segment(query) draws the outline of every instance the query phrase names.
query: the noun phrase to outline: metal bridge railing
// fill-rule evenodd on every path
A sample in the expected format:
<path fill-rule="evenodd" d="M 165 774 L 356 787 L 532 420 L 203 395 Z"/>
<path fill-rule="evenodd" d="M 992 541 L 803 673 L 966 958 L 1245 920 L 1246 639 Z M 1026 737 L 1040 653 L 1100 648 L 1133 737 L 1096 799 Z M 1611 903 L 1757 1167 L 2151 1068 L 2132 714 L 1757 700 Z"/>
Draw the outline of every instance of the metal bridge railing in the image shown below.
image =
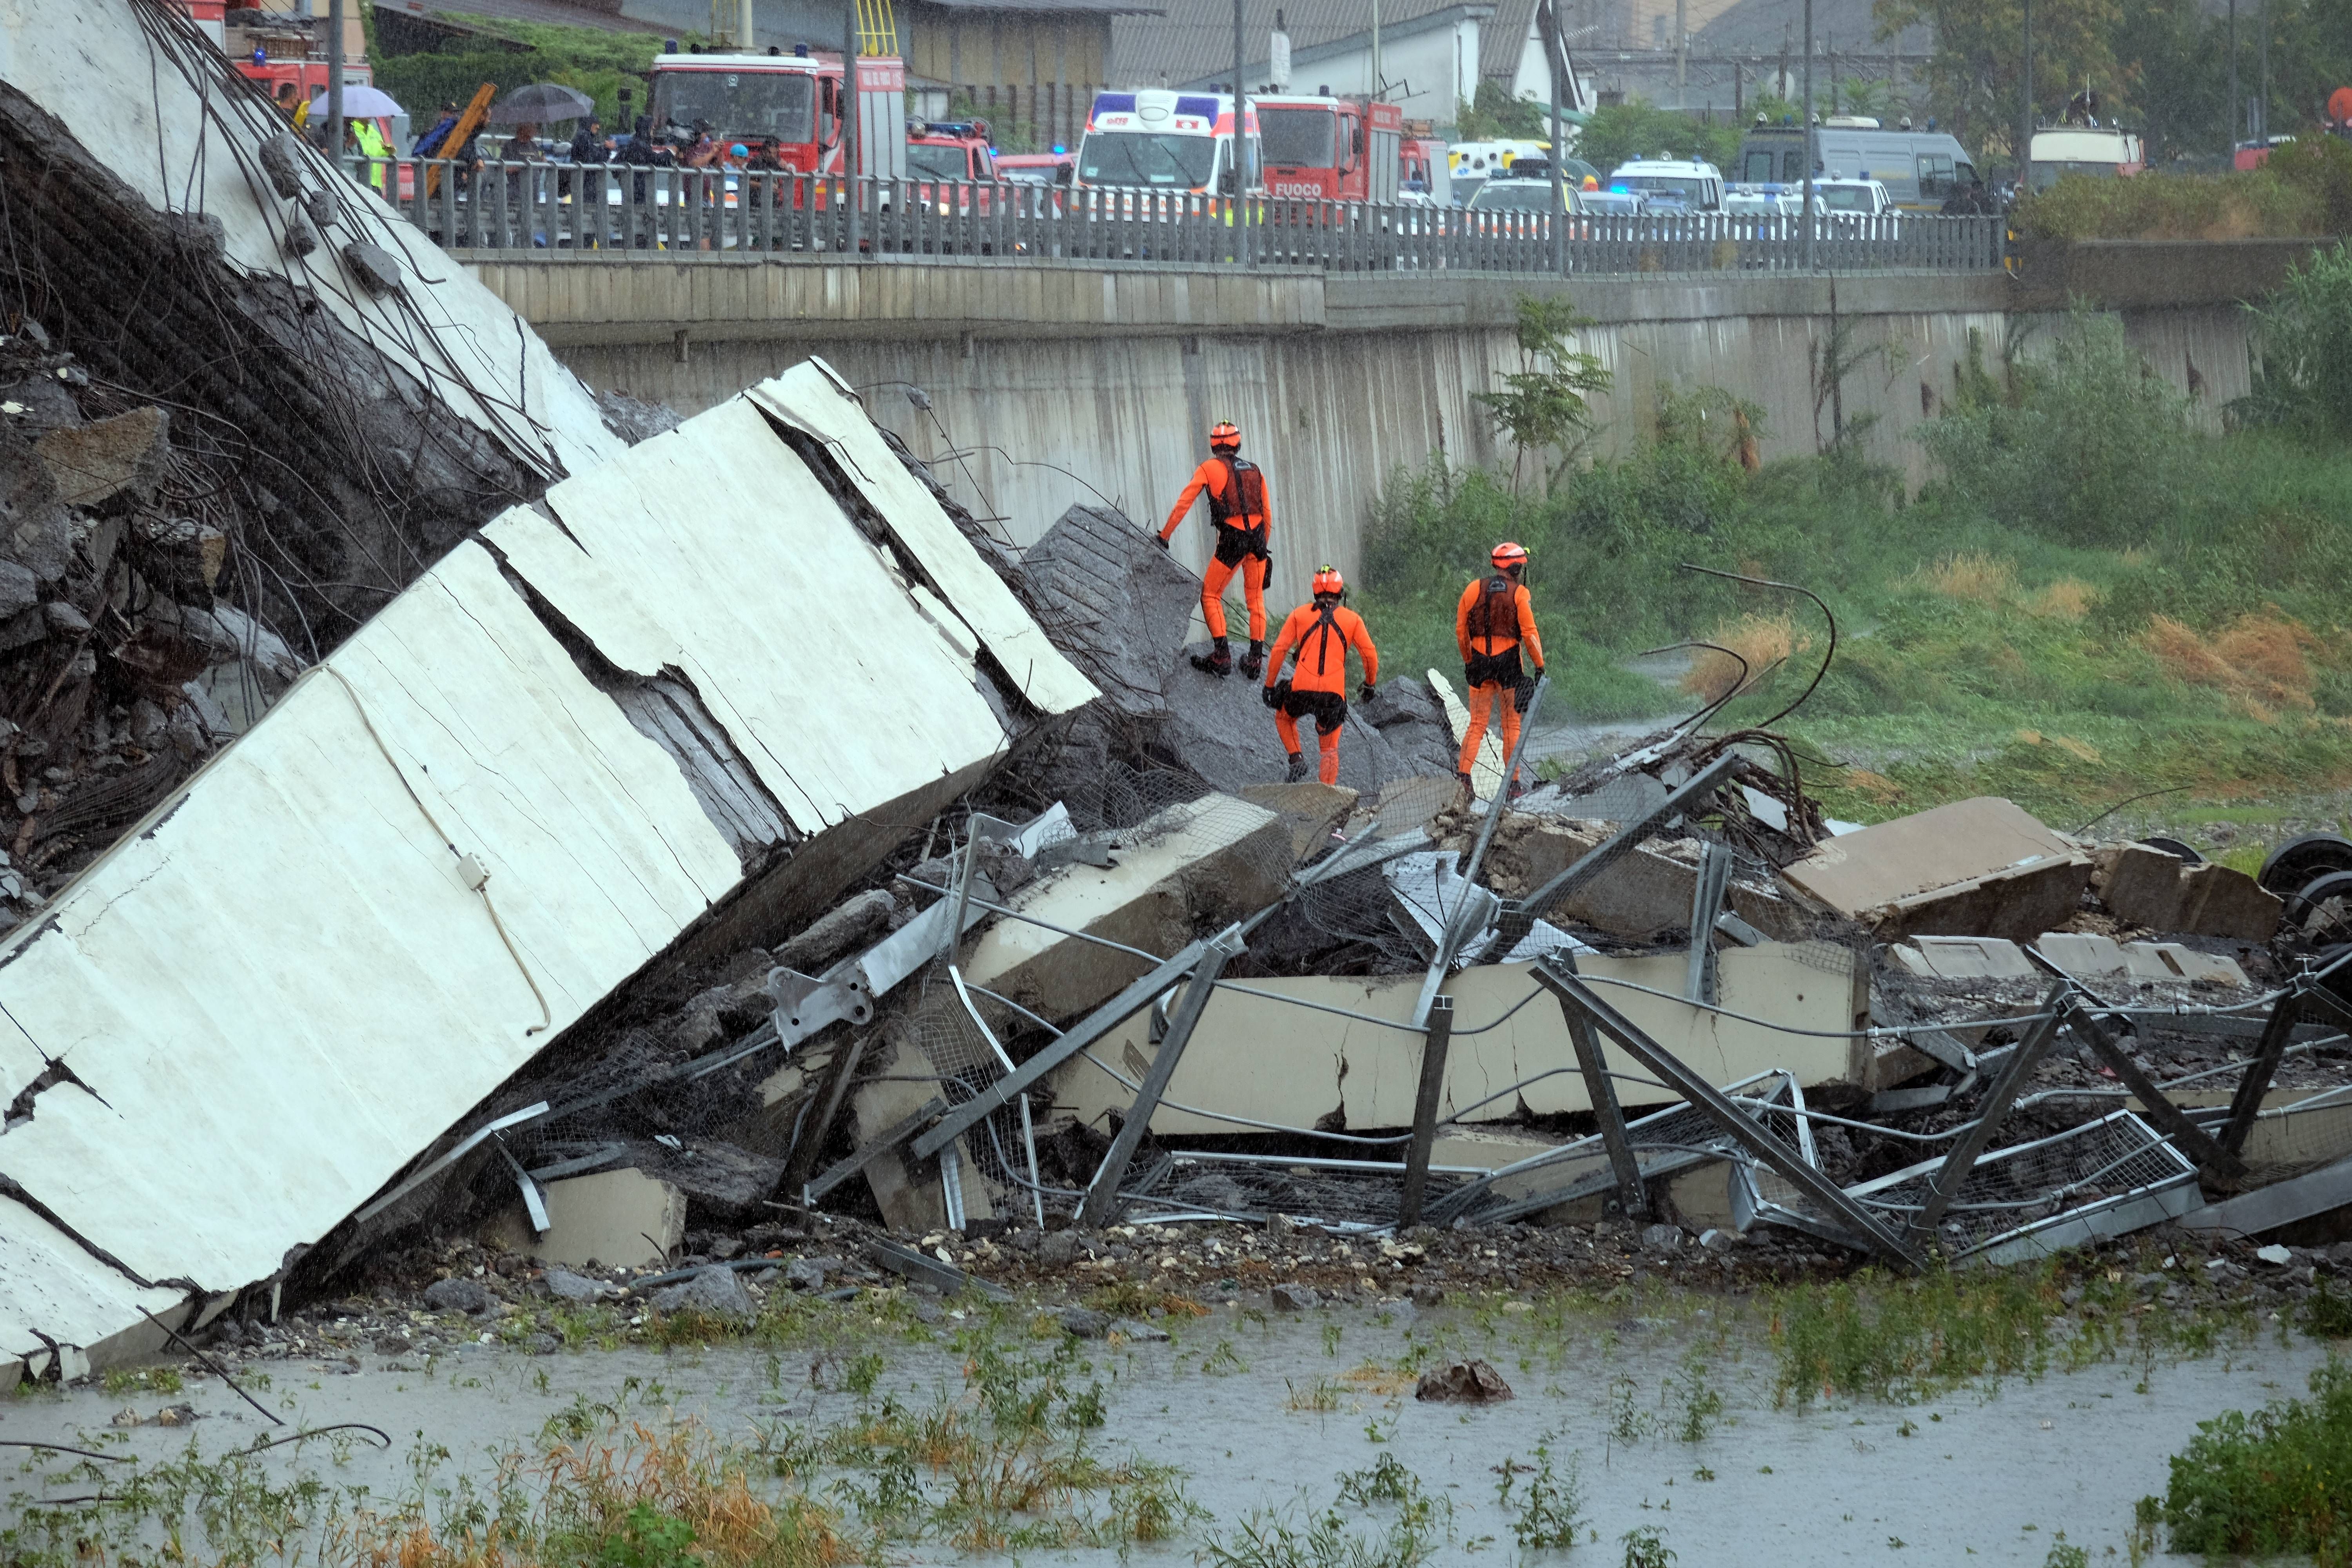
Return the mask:
<path fill-rule="evenodd" d="M 352 160 L 353 172 L 444 248 L 480 255 L 568 250 L 622 260 L 651 251 L 721 253 L 745 259 L 824 257 L 919 262 L 941 257 L 984 263 L 1126 262 L 1186 267 L 1236 265 L 1337 272 L 1626 273 L 1801 269 L 1805 264 L 1801 217 L 1723 215 L 1566 216 L 1313 200 L 1229 197 L 1116 189 L 631 166 L 486 163 L 467 168 L 438 160 Z M 1818 216 L 1812 262 L 1822 269 L 1992 270 L 2002 265 L 2001 225 L 1993 218 L 1906 213 L 1877 217 Z"/>

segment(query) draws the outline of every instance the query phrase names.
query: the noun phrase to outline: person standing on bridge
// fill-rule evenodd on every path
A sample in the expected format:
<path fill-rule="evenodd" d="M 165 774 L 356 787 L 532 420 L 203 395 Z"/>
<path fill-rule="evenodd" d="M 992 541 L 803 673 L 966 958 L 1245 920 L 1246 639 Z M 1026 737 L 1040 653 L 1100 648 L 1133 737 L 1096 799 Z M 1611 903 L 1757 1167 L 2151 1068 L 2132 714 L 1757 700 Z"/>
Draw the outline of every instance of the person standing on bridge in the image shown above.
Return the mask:
<path fill-rule="evenodd" d="M 1345 586 L 1341 574 L 1328 563 L 1318 570 L 1311 582 L 1312 600 L 1294 610 L 1283 624 L 1267 663 L 1262 699 L 1275 710 L 1277 731 L 1288 754 L 1287 782 L 1300 782 L 1307 774 L 1297 720 L 1311 715 L 1317 722 L 1319 754 L 1318 779 L 1327 785 L 1336 785 L 1339 776 L 1339 742 L 1347 717 L 1348 653 L 1352 647 L 1362 662 L 1361 699 L 1368 701 L 1377 695 L 1379 654 L 1360 615 L 1344 606 Z M 1286 659 L 1296 649 L 1296 666 L 1289 679 L 1277 680 Z"/>
<path fill-rule="evenodd" d="M 1546 663 L 1528 590 L 1522 580 L 1529 552 L 1515 542 L 1496 544 L 1489 558 L 1494 572 L 1467 585 L 1457 605 L 1457 644 L 1464 661 L 1469 710 L 1456 773 L 1465 790 L 1472 788 L 1472 770 L 1488 731 L 1490 713 L 1499 710 L 1506 758 L 1515 758 L 1521 730 L 1521 719 Z M 1506 787 L 1509 795 L 1520 794 L 1515 767 Z M 1532 659 L 1533 676 L 1528 675 L 1520 652 L 1523 645 Z"/>
<path fill-rule="evenodd" d="M 1251 642 L 1241 667 L 1245 679 L 1256 679 L 1264 669 L 1265 628 L 1265 589 L 1271 562 L 1267 545 L 1269 513 L 1264 470 L 1239 456 L 1241 436 L 1237 426 L 1226 419 L 1214 425 L 1210 433 L 1211 457 L 1201 464 L 1174 505 L 1158 538 L 1163 551 L 1198 498 L 1205 492 L 1215 536 L 1213 557 L 1203 576 L 1202 612 L 1213 642 L 1213 652 L 1191 657 L 1194 667 L 1222 679 L 1233 669 L 1223 595 L 1237 568 L 1242 574 Z"/>

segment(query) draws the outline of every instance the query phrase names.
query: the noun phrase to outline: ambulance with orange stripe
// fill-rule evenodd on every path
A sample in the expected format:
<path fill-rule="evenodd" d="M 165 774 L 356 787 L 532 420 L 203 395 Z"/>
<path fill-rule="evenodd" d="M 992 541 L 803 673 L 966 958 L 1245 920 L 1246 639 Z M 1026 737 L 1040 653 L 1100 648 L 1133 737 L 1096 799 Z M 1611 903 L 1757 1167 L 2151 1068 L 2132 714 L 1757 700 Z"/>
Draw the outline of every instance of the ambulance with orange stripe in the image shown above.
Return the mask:
<path fill-rule="evenodd" d="M 1226 95 L 1160 89 L 1097 92 L 1075 162 L 1073 187 L 1214 196 L 1263 193 L 1257 119 L 1253 106 L 1236 140 L 1233 98 Z"/>

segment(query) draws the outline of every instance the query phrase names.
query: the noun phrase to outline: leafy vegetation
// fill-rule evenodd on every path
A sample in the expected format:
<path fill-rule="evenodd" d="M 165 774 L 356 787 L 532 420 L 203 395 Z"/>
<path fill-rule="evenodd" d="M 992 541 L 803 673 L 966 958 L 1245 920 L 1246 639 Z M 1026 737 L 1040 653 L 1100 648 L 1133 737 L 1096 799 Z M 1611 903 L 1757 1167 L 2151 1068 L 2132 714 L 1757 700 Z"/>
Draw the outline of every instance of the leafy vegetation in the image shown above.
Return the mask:
<path fill-rule="evenodd" d="M 591 96 L 608 131 L 622 131 L 619 94 L 629 89 L 635 112 L 643 112 L 647 98 L 647 76 L 664 41 L 659 36 L 487 17 L 451 11 L 442 15 L 476 31 L 473 39 L 450 38 L 435 51 L 388 55 L 373 35 L 368 45 L 377 84 L 409 109 L 413 126 L 420 133 L 432 124 L 441 104 L 467 102 L 484 81 L 496 84 L 501 95 L 521 86 L 544 81 L 572 87 Z M 373 28 L 374 7 L 362 8 Z"/>
<path fill-rule="evenodd" d="M 2352 439 L 2352 247 L 2340 240 L 2332 251 L 2320 254 L 2293 274 L 2279 291 L 2254 308 L 2261 362 L 2254 391 L 2241 412 L 2248 420 L 2290 428 L 2316 438 Z M 2352 167 L 2352 150 L 2347 150 L 2347 167 Z M 2352 232 L 2352 216 L 2343 226 Z"/>
<path fill-rule="evenodd" d="M 2352 1560 L 2352 1517 L 2344 1500 L 2352 1493 L 2352 1365 L 2333 1359 L 2310 1375 L 2310 1400 L 2289 1399 L 2252 1414 L 2231 1411 L 2200 1426 L 2200 1435 L 2173 1460 L 2161 1511 L 2175 1552 L 2268 1558 L 2304 1553 L 2321 1568 L 2342 1568 Z"/>
<path fill-rule="evenodd" d="M 1395 668 L 1454 668 L 1453 606 L 1496 540 L 1522 542 L 1550 663 L 1547 722 L 1619 721 L 1690 710 L 1727 688 L 1732 661 L 1635 656 L 1697 637 L 1738 650 L 1761 676 L 1718 721 L 1727 728 L 1768 719 L 1800 693 L 1827 650 L 1827 626 L 1801 597 L 1683 571 L 1685 563 L 1808 586 L 1830 601 L 1843 634 L 1828 678 L 1786 726 L 1809 743 L 1806 780 L 1840 815 L 1868 821 L 1977 793 L 2004 793 L 2064 827 L 2148 789 L 2187 786 L 2166 808 L 2184 812 L 2327 793 L 2352 780 L 2352 624 L 2340 588 L 2352 575 L 2352 448 L 2313 433 L 2334 416 L 2335 381 L 2279 375 L 2268 387 L 2273 424 L 2208 436 L 2192 418 L 2194 405 L 2149 374 L 2112 321 L 2090 316 L 2059 325 L 2048 341 L 1980 344 L 1961 386 L 1923 434 L 1936 473 L 1915 497 L 1829 395 L 1843 376 L 1877 374 L 1850 353 L 1825 376 L 1822 456 L 1753 464 L 1759 414 L 1709 390 L 1662 395 L 1649 431 L 1533 498 L 1492 477 L 1440 464 L 1393 473 L 1368 532 L 1360 604 Z M 2315 310 L 2340 310 L 2333 272 L 2313 289 Z"/>
<path fill-rule="evenodd" d="M 2276 150 L 2263 168 L 2208 174 L 2155 171 L 2126 180 L 2069 177 L 2018 204 L 2012 222 L 2026 236 L 2067 240 L 2093 238 L 2194 239 L 2336 235 L 2352 229 L 2352 144 L 2331 137 L 2315 137 Z"/>
<path fill-rule="evenodd" d="M 1578 313 L 1566 299 L 1521 295 L 1517 304 L 1516 341 L 1520 358 L 1519 370 L 1504 374 L 1505 391 L 1472 395 L 1515 448 L 1514 484 L 1530 455 L 1539 465 L 1547 495 L 1559 474 L 1575 458 L 1594 426 L 1588 395 L 1608 390 L 1613 377 L 1595 354 L 1570 347 L 1568 334 L 1594 323 Z"/>

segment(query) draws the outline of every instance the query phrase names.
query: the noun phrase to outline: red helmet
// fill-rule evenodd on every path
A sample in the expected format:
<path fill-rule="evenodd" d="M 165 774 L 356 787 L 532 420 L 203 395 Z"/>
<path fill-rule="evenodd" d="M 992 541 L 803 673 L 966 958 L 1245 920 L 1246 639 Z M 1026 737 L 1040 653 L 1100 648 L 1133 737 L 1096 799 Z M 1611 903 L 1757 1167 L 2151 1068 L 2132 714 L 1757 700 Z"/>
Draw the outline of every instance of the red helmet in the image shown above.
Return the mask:
<path fill-rule="evenodd" d="M 1528 558 L 1528 552 L 1521 545 L 1514 542 L 1505 542 L 1496 546 L 1491 553 L 1491 562 L 1497 570 L 1506 571 L 1524 567 Z"/>
<path fill-rule="evenodd" d="M 1209 438 L 1212 447 L 1230 447 L 1237 448 L 1241 441 L 1241 433 L 1237 426 L 1230 420 L 1221 420 L 1212 426 Z"/>
<path fill-rule="evenodd" d="M 1328 563 L 1318 568 L 1311 581 L 1311 592 L 1316 596 L 1342 595 L 1345 591 L 1344 578 L 1336 567 Z"/>

